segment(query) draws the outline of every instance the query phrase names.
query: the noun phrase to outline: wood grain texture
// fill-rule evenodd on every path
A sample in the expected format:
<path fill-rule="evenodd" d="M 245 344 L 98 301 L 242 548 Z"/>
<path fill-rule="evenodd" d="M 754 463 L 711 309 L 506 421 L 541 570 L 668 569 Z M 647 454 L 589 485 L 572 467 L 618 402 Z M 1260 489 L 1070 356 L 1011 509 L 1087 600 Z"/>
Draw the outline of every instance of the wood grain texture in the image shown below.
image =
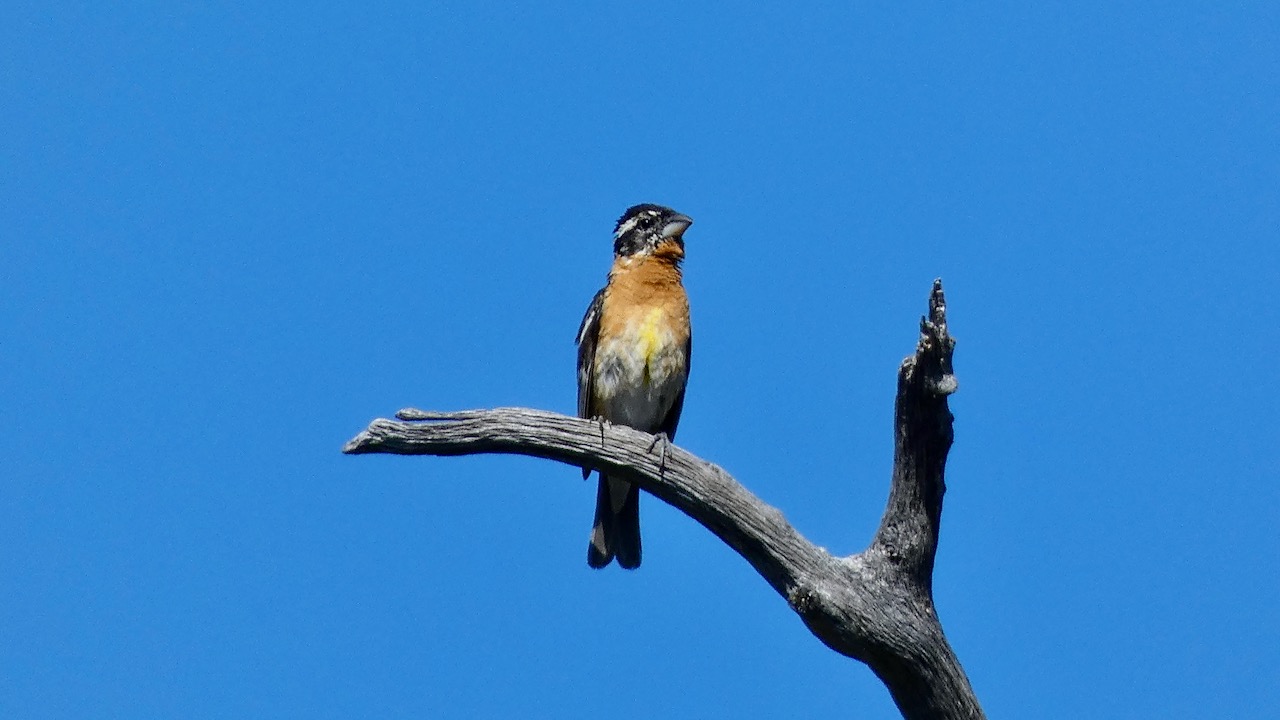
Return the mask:
<path fill-rule="evenodd" d="M 765 504 L 722 469 L 673 445 L 663 454 L 649 433 L 521 407 L 451 412 L 400 411 L 397 421 L 378 419 L 344 446 L 346 454 L 383 453 L 444 456 L 489 453 L 523 454 L 594 469 L 637 484 L 698 522 L 739 553 L 788 603 L 814 635 L 834 651 L 866 663 L 886 685 L 905 719 L 983 719 L 983 712 L 938 620 L 932 597 L 932 574 L 945 489 L 944 468 L 952 437 L 952 418 L 946 399 L 958 387 L 952 369 L 953 340 L 947 331 L 945 299 L 940 281 L 935 281 L 915 352 L 900 365 L 895 410 L 895 458 L 889 500 L 876 535 L 866 551 L 838 558 L 804 538 L 777 509 Z"/>

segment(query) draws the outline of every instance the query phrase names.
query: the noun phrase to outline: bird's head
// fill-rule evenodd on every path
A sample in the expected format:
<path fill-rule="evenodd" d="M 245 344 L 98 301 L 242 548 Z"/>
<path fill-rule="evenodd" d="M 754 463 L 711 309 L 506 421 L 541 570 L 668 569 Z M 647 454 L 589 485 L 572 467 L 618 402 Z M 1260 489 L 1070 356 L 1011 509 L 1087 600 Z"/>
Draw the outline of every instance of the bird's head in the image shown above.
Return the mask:
<path fill-rule="evenodd" d="M 664 206 L 648 203 L 632 206 L 618 219 L 614 234 L 614 248 L 616 257 L 629 257 L 640 254 L 653 252 L 660 244 L 670 241 L 675 243 L 683 250 L 683 232 L 694 222 L 691 218 Z"/>

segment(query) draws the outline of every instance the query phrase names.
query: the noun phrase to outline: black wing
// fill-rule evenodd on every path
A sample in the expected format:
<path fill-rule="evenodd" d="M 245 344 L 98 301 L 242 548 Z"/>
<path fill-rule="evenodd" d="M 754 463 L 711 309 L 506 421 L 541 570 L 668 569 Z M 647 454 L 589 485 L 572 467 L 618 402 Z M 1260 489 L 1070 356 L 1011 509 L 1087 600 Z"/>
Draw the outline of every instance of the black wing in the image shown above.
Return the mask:
<path fill-rule="evenodd" d="M 660 431 L 665 433 L 670 441 L 674 441 L 676 430 L 682 411 L 689 374 L 691 367 L 692 343 L 692 334 L 690 334 L 685 350 L 686 378 L 671 408 L 661 426 Z"/>
<path fill-rule="evenodd" d="M 579 417 L 590 419 L 595 416 L 592 400 L 594 393 L 594 377 L 593 368 L 599 333 L 600 318 L 605 292 L 603 287 L 593 298 L 581 322 L 576 339 L 578 347 L 577 370 L 578 387 L 577 402 L 577 412 Z M 592 471 L 583 467 L 583 478 L 586 479 Z"/>
<path fill-rule="evenodd" d="M 593 298 L 583 318 L 575 341 L 578 346 L 577 371 L 578 384 L 577 409 L 578 417 L 589 418 L 596 416 L 591 404 L 594 387 L 593 367 L 599 332 L 600 316 L 606 289 L 601 288 Z"/>

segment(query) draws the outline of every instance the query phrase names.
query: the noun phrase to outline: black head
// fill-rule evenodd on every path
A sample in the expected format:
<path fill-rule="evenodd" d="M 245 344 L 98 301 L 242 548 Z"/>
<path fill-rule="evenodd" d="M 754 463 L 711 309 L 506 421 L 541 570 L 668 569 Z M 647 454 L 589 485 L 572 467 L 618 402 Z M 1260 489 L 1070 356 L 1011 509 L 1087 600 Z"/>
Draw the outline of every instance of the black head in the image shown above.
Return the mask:
<path fill-rule="evenodd" d="M 628 256 L 651 251 L 662 241 L 673 241 L 683 247 L 682 233 L 694 222 L 691 218 L 664 206 L 646 203 L 630 207 L 618 220 L 614 234 L 614 247 L 616 256 Z"/>

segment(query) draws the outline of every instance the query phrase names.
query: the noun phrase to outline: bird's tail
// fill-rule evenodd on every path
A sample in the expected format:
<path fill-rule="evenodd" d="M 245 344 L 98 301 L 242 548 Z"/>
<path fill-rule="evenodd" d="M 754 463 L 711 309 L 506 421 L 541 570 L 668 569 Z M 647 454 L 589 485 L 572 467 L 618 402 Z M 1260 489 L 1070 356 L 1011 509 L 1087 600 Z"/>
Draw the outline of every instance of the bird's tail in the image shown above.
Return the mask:
<path fill-rule="evenodd" d="M 641 563 L 641 542 L 639 522 L 639 487 L 633 484 L 611 479 L 601 475 L 598 488 L 595 516 L 588 549 L 588 563 L 591 568 L 605 568 L 614 558 L 623 569 L 636 569 Z"/>

